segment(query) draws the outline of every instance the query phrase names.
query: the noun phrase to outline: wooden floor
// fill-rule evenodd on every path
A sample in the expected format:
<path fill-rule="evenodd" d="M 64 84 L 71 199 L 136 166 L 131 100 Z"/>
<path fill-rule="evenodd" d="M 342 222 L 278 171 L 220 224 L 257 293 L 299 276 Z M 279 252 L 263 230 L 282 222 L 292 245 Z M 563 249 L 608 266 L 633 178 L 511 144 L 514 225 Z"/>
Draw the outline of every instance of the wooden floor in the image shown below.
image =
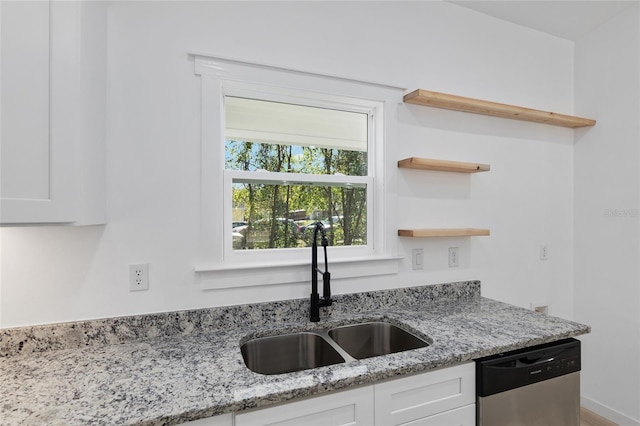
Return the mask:
<path fill-rule="evenodd" d="M 617 424 L 606 419 L 593 412 L 581 407 L 581 417 L 580 426 L 618 426 Z"/>

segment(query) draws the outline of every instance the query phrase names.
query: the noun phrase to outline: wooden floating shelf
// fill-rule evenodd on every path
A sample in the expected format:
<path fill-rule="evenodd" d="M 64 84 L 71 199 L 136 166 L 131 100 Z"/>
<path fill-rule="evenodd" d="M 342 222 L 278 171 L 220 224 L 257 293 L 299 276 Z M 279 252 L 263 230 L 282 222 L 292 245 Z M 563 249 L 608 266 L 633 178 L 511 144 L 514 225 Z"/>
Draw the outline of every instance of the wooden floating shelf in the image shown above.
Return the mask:
<path fill-rule="evenodd" d="M 398 236 L 415 238 L 420 237 L 450 237 L 473 236 L 490 236 L 490 229 L 464 228 L 437 228 L 435 229 L 398 229 Z"/>
<path fill-rule="evenodd" d="M 595 120 L 550 112 L 505 104 L 448 94 L 418 89 L 404 96 L 404 102 L 408 103 L 460 111 L 493 116 L 541 123 L 572 128 L 592 126 L 596 124 Z"/>
<path fill-rule="evenodd" d="M 441 160 L 412 157 L 398 161 L 398 167 L 403 168 L 427 170 L 451 172 L 464 173 L 473 173 L 489 171 L 490 169 L 490 165 L 484 164 L 461 162 Z"/>

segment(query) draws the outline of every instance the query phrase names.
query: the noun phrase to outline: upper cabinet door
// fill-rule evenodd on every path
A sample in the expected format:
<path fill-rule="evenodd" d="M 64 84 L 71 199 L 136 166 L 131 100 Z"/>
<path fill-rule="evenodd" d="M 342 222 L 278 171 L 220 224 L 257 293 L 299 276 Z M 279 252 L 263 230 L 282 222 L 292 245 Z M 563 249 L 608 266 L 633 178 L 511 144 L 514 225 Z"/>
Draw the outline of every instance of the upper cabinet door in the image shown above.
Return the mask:
<path fill-rule="evenodd" d="M 74 147 L 77 138 L 76 111 L 78 69 L 77 50 L 78 2 L 16 1 L 1 1 L 0 6 L 0 46 L 1 50 L 0 89 L 0 224 L 75 222 Z"/>

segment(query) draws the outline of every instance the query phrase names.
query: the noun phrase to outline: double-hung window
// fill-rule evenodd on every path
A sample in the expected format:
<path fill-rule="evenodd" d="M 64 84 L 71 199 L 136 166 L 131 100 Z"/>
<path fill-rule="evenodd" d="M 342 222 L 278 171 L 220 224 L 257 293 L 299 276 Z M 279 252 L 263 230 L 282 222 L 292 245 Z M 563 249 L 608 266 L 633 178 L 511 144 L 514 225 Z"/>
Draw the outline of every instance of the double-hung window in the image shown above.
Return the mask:
<path fill-rule="evenodd" d="M 226 240 L 227 254 L 231 256 L 239 251 L 256 250 L 298 249 L 311 246 L 316 222 L 323 223 L 330 246 L 367 248 L 372 205 L 366 201 L 372 199 L 373 177 L 368 168 L 369 161 L 368 138 L 373 118 L 372 110 L 364 106 L 322 101 L 313 98 L 272 96 L 263 93 L 261 99 L 240 97 L 232 91 L 224 97 L 225 117 L 225 200 L 231 200 L 231 251 Z"/>
<path fill-rule="evenodd" d="M 330 256 L 333 263 L 385 256 L 385 230 L 383 223 L 387 210 L 384 204 L 383 138 L 385 134 L 385 98 L 402 93 L 395 88 L 373 87 L 361 83 L 299 72 L 196 57 L 196 72 L 202 76 L 202 186 L 202 229 L 204 270 L 241 270 L 308 263 L 315 225 L 322 222 L 330 247 Z"/>

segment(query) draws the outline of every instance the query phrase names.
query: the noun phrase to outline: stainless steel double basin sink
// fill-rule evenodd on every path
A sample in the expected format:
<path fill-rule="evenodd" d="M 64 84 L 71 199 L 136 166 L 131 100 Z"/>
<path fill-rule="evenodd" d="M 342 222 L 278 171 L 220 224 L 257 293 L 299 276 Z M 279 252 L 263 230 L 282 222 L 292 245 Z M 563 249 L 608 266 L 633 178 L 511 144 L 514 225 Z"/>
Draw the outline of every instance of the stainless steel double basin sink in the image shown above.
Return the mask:
<path fill-rule="evenodd" d="M 425 347 L 429 345 L 429 341 L 391 323 L 382 321 L 374 321 L 340 326 L 319 330 L 284 333 L 272 336 L 250 339 L 241 345 L 242 356 L 247 367 L 254 372 L 267 375 L 279 374 L 298 371 L 336 364 Z"/>

